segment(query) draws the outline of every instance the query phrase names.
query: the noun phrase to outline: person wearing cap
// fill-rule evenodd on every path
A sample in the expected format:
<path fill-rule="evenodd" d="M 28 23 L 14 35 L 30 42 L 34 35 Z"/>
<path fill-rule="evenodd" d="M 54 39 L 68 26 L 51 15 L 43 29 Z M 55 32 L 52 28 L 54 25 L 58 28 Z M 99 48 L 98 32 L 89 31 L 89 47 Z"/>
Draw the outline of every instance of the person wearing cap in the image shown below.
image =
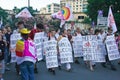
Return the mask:
<path fill-rule="evenodd" d="M 25 28 L 21 29 L 20 31 L 22 39 L 17 41 L 16 46 L 16 51 L 15 49 L 17 58 L 17 63 L 19 66 L 21 73 L 21 80 L 34 80 L 34 64 L 36 61 L 36 52 L 35 43 L 27 37 L 30 37 L 28 36 L 30 32 L 31 31 L 29 31 Z"/>
<path fill-rule="evenodd" d="M 36 25 L 36 29 L 32 29 L 29 35 L 29 36 L 33 41 L 34 39 L 35 33 L 42 32 L 44 28 L 43 24 L 39 23 Z M 36 62 L 34 72 L 37 73 L 38 73 L 37 64 Z"/>

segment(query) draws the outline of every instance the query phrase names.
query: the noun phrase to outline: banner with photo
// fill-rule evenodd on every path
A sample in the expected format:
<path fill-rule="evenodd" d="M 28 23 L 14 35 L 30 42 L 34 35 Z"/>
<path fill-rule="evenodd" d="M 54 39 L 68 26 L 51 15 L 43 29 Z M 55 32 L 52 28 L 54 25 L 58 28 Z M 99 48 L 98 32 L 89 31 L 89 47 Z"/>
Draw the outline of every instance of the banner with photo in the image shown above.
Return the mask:
<path fill-rule="evenodd" d="M 114 35 L 110 35 L 112 36 L 107 36 L 106 40 L 105 44 L 106 42 L 107 51 L 109 59 L 110 60 L 115 60 L 120 58 L 120 54 L 118 50 L 118 47 L 116 43 Z"/>
<path fill-rule="evenodd" d="M 83 43 L 83 56 L 85 61 L 90 60 L 95 60 L 95 55 L 97 52 L 98 43 L 97 40 L 97 36 L 93 35 L 86 35 L 88 36 L 84 36 L 82 37 Z"/>
<path fill-rule="evenodd" d="M 83 55 L 83 45 L 82 36 L 77 36 L 73 37 L 73 45 L 74 57 L 82 57 Z"/>
<path fill-rule="evenodd" d="M 58 43 L 59 50 L 60 58 L 61 63 L 69 63 L 73 62 L 72 49 L 71 45 L 68 39 L 69 38 L 63 37 Z"/>
<path fill-rule="evenodd" d="M 42 60 L 43 58 L 43 44 L 44 32 L 38 32 L 40 33 L 35 33 L 34 40 L 36 48 L 37 53 L 37 57 L 38 61 Z"/>
<path fill-rule="evenodd" d="M 12 34 L 10 38 L 10 46 L 11 58 L 11 62 L 16 62 L 16 55 L 15 50 L 16 46 L 16 42 L 21 39 L 21 35 L 18 33 L 14 33 L 16 34 Z"/>
<path fill-rule="evenodd" d="M 58 67 L 58 63 L 57 52 L 57 41 L 53 40 L 48 40 L 50 41 L 45 41 L 44 43 L 44 47 L 46 60 L 46 64 L 47 68 L 49 68 Z"/>

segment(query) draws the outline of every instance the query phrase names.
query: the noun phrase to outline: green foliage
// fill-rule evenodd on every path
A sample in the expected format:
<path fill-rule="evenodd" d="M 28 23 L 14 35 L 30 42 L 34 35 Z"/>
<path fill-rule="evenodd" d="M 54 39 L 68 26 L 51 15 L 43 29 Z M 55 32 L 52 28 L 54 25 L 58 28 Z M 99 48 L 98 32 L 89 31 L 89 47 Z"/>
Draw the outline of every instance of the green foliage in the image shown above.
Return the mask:
<path fill-rule="evenodd" d="M 109 6 L 112 6 L 112 9 L 115 20 L 118 28 L 120 30 L 119 28 L 120 24 L 119 25 L 120 21 L 120 18 L 119 20 L 120 16 L 120 0 L 88 0 L 88 9 L 87 7 L 88 11 L 87 9 L 87 14 L 92 20 L 93 21 L 97 22 L 98 9 L 99 10 L 103 10 L 103 15 L 107 17 L 108 15 Z"/>
<path fill-rule="evenodd" d="M 85 17 L 83 21 L 82 22 L 82 23 L 91 24 L 91 21 L 89 17 Z"/>
<path fill-rule="evenodd" d="M 0 7 L 0 19 L 2 16 L 3 20 L 3 23 L 6 24 L 8 15 L 7 11 L 6 13 L 5 10 Z"/>

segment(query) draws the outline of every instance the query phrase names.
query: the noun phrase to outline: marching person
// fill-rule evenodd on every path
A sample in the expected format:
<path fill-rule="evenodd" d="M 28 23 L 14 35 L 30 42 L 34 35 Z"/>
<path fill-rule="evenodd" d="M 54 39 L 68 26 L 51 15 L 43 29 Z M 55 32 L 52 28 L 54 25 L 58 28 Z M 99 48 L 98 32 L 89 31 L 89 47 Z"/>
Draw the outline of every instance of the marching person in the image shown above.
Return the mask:
<path fill-rule="evenodd" d="M 79 27 L 76 28 L 75 36 L 80 36 L 81 38 L 82 34 L 81 36 L 81 31 Z M 81 64 L 80 63 L 78 60 L 79 57 L 76 57 L 74 62 L 77 64 Z M 81 42 L 80 44 L 82 44 Z"/>
<path fill-rule="evenodd" d="M 11 59 L 10 46 L 10 39 L 12 32 L 10 26 L 8 26 L 7 29 L 7 33 L 5 35 L 7 43 L 8 56 L 7 63 L 8 64 L 9 64 Z"/>
<path fill-rule="evenodd" d="M 5 64 L 4 59 L 5 47 L 5 42 L 3 41 L 3 37 L 4 36 L 0 35 L 0 80 L 4 80 L 3 77 L 3 75 L 5 71 Z M 2 34 L 2 31 L 0 29 L 0 34 Z"/>
<path fill-rule="evenodd" d="M 36 25 L 36 29 L 32 29 L 29 35 L 29 36 L 33 41 L 34 39 L 35 33 L 42 32 L 44 28 L 43 25 L 44 24 L 39 23 Z M 36 62 L 35 65 L 34 72 L 37 73 L 38 73 L 37 64 Z"/>
<path fill-rule="evenodd" d="M 89 66 L 91 71 L 94 71 L 95 62 L 92 60 L 88 60 L 90 61 L 86 61 L 86 65 Z M 88 32 L 89 30 L 88 35 L 94 35 L 94 29 L 92 28 L 93 27 L 89 28 Z"/>
<path fill-rule="evenodd" d="M 17 24 L 17 29 L 12 32 L 15 33 L 20 33 L 20 30 L 24 28 L 24 22 L 23 21 L 19 21 Z M 20 73 L 19 64 L 18 66 L 17 61 L 15 65 L 15 66 L 17 74 L 18 75 L 22 74 Z"/>
<path fill-rule="evenodd" d="M 108 55 L 108 51 L 107 54 L 105 56 L 106 62 L 105 62 L 101 64 L 104 68 L 108 67 L 106 65 L 106 63 L 110 63 L 109 64 L 111 68 L 111 70 L 117 71 L 115 70 L 117 70 L 110 60 L 109 61 Z M 108 30 L 108 32 L 106 36 L 103 41 L 105 44 L 105 41 L 107 37 L 107 36 L 114 35 L 112 32 L 113 32 L 112 28 L 109 27 Z"/>
<path fill-rule="evenodd" d="M 56 32 L 54 28 L 50 28 L 48 37 L 48 41 L 53 40 L 57 41 L 57 37 L 56 39 L 55 34 Z M 55 68 L 53 66 L 52 68 L 48 68 L 48 71 L 53 73 L 55 76 Z M 45 54 L 46 56 L 46 51 Z M 57 46 L 57 44 L 55 45 Z M 57 51 L 57 47 L 56 48 Z M 57 54 L 57 53 L 56 52 L 56 54 Z M 49 56 L 50 56 L 50 55 L 49 54 Z M 57 55 L 56 56 L 57 58 Z M 47 60 L 46 59 L 46 61 L 47 61 Z"/>
<path fill-rule="evenodd" d="M 29 36 L 27 35 L 31 32 L 29 31 L 25 28 L 21 29 L 20 31 L 22 39 L 17 41 L 16 46 L 16 51 L 15 49 L 17 58 L 17 63 L 19 66 L 21 73 L 21 80 L 35 80 L 34 77 L 34 63 L 35 63 L 37 58 L 36 57 L 36 50 L 35 45 L 33 41 L 28 39 Z"/>
<path fill-rule="evenodd" d="M 58 44 L 60 40 L 65 37 L 66 38 L 67 38 L 69 42 L 67 31 L 67 30 L 64 29 L 62 32 L 62 36 L 61 34 L 58 39 Z M 66 65 L 66 69 L 69 73 L 71 70 L 71 64 L 69 62 L 65 63 Z M 61 59 L 59 63 L 59 67 L 61 70 Z M 60 55 L 60 54 L 59 50 L 60 52 L 59 48 L 58 51 L 59 55 Z M 71 54 L 72 52 L 72 47 L 71 49 Z M 59 57 L 61 56 L 57 56 Z M 71 44 L 70 43 L 70 45 L 71 45 Z M 58 47 L 59 47 L 59 46 L 58 45 Z M 66 57 L 67 59 L 67 56 Z"/>

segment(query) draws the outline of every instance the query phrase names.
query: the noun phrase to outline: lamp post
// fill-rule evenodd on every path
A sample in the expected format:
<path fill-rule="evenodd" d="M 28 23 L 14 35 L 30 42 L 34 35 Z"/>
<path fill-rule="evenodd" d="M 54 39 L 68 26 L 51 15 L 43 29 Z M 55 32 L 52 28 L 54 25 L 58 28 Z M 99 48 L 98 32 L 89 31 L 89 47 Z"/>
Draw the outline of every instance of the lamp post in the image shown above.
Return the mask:
<path fill-rule="evenodd" d="M 28 9 L 30 6 L 30 0 L 28 0 Z"/>

